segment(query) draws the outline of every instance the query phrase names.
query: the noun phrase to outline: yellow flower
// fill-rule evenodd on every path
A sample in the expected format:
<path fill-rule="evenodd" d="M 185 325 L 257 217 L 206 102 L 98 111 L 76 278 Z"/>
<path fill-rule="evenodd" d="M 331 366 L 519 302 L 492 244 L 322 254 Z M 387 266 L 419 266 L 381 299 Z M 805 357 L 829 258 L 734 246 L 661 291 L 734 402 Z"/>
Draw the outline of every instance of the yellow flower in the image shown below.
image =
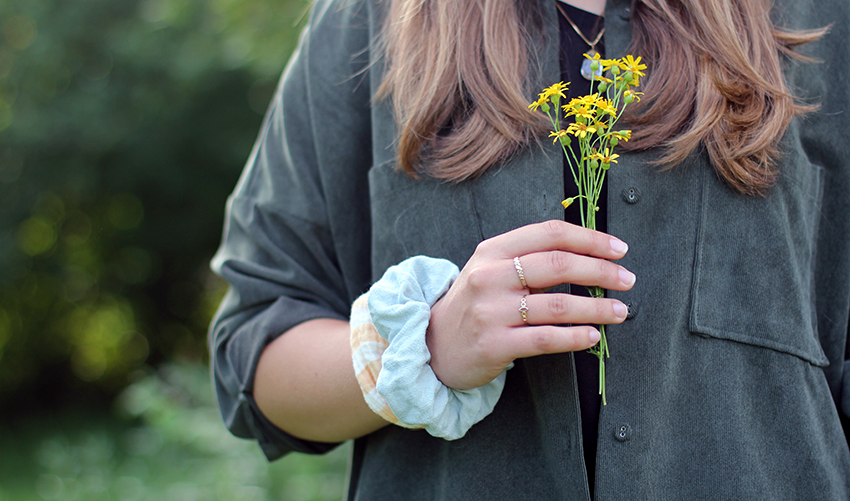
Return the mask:
<path fill-rule="evenodd" d="M 590 125 L 582 123 L 572 123 L 567 127 L 567 132 L 572 134 L 580 138 L 585 138 L 588 133 L 592 134 L 596 132 L 597 128 L 593 125 Z"/>
<path fill-rule="evenodd" d="M 580 105 L 581 103 L 579 99 L 573 98 L 569 103 L 562 105 L 562 110 L 563 108 L 564 112 L 568 112 L 573 108 Z"/>
<path fill-rule="evenodd" d="M 594 93 L 594 94 L 582 96 L 576 100 L 580 103 L 589 106 L 595 106 L 599 102 L 599 98 L 598 93 Z"/>
<path fill-rule="evenodd" d="M 618 65 L 618 60 L 614 59 L 604 59 L 600 61 L 604 72 L 611 68 Z"/>
<path fill-rule="evenodd" d="M 589 108 L 585 106 L 577 106 L 571 111 L 567 113 L 567 116 L 573 115 L 587 119 L 592 120 L 596 114 L 596 110 Z"/>
<path fill-rule="evenodd" d="M 565 83 L 563 82 L 559 82 L 543 90 L 544 91 L 540 94 L 541 98 L 545 96 L 547 98 L 558 96 L 562 98 L 567 98 L 562 91 L 568 90 L 568 86 L 570 82 Z"/>
<path fill-rule="evenodd" d="M 645 64 L 641 64 L 641 57 L 639 56 L 635 60 L 632 55 L 626 55 L 621 61 L 620 59 L 619 66 L 625 71 L 629 71 L 633 73 L 636 78 L 639 76 L 646 76 L 641 70 L 648 68 Z"/>
<path fill-rule="evenodd" d="M 623 95 L 626 104 L 630 104 L 634 101 L 640 101 L 640 97 L 643 93 L 630 90 L 626 90 Z"/>
<path fill-rule="evenodd" d="M 572 204 L 578 196 L 574 196 L 566 199 L 561 202 L 561 203 L 564 208 L 565 209 L 572 205 Z"/>
<path fill-rule="evenodd" d="M 550 133 L 549 137 L 553 137 L 556 139 L 553 139 L 553 144 L 559 140 L 561 138 L 563 138 L 567 136 L 567 131 L 562 129 L 558 131 L 554 131 Z"/>
<path fill-rule="evenodd" d="M 611 136 L 616 139 L 620 141 L 626 141 L 626 142 L 630 139 L 631 135 L 631 130 L 623 130 L 621 131 L 617 131 L 611 132 Z"/>
<path fill-rule="evenodd" d="M 606 59 L 602 59 L 600 53 L 595 53 L 592 57 L 585 53 L 584 57 L 593 61 L 598 61 L 601 68 L 604 71 L 608 69 L 613 66 L 618 64 L 618 60 Z M 601 77 L 597 77 L 598 80 Z"/>
<path fill-rule="evenodd" d="M 538 100 L 531 103 L 528 107 L 530 110 L 535 111 L 541 106 L 548 103 L 549 101 L 548 97 L 543 95 L 544 94 L 540 94 L 540 96 Z"/>
<path fill-rule="evenodd" d="M 580 98 L 574 98 L 566 105 L 562 106 L 562 108 L 566 114 L 566 116 L 570 116 L 575 115 L 590 120 L 595 116 L 596 110 L 590 107 L 595 106 L 597 98 L 597 94 L 587 95 Z"/>
<path fill-rule="evenodd" d="M 616 159 L 620 156 L 617 154 L 611 153 L 609 148 L 605 148 L 604 153 L 594 152 L 586 158 L 598 160 L 602 164 L 618 163 Z"/>
<path fill-rule="evenodd" d="M 608 101 L 603 98 L 597 100 L 596 106 L 600 112 L 613 116 L 615 116 L 617 112 L 617 108 L 615 107 Z"/>

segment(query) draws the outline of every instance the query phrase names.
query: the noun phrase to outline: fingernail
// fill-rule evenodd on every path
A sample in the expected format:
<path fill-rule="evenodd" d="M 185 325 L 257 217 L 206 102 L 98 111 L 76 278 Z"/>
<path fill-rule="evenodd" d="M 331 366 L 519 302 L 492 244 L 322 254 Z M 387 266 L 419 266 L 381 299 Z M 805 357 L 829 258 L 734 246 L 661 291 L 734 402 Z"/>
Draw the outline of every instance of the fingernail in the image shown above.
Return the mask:
<path fill-rule="evenodd" d="M 628 311 L 626 306 L 622 303 L 616 300 L 613 304 L 613 308 L 616 318 L 622 318 L 626 317 Z"/>
<path fill-rule="evenodd" d="M 611 249 L 616 253 L 621 254 L 628 252 L 628 245 L 624 242 L 616 238 L 612 238 L 609 240 Z"/>
<path fill-rule="evenodd" d="M 589 332 L 589 341 L 594 345 L 599 342 L 600 338 L 601 338 L 600 334 L 597 330 L 593 329 Z"/>
<path fill-rule="evenodd" d="M 624 268 L 619 268 L 619 276 L 621 280 L 625 285 L 630 286 L 634 283 L 636 279 L 635 275 Z"/>

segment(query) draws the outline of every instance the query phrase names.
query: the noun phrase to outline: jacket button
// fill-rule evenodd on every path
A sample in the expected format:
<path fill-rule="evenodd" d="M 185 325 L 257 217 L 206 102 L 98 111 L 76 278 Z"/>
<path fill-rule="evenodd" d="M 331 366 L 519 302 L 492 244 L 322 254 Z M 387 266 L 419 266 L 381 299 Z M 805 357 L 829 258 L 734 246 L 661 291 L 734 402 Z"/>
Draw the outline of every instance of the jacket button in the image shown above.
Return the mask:
<path fill-rule="evenodd" d="M 616 439 L 621 442 L 629 441 L 631 434 L 631 429 L 630 425 L 626 423 L 622 423 L 615 428 L 615 432 L 614 434 Z"/>
<path fill-rule="evenodd" d="M 640 201 L 641 196 L 641 192 L 637 188 L 633 187 L 629 187 L 624 189 L 621 194 L 624 201 L 630 204 L 634 204 Z"/>
<path fill-rule="evenodd" d="M 632 319 L 636 316 L 638 312 L 638 308 L 636 303 L 630 302 L 626 304 L 627 308 L 627 315 L 626 319 Z"/>
<path fill-rule="evenodd" d="M 630 13 L 630 8 L 626 7 L 620 13 L 620 18 L 624 20 L 629 20 L 631 12 Z"/>

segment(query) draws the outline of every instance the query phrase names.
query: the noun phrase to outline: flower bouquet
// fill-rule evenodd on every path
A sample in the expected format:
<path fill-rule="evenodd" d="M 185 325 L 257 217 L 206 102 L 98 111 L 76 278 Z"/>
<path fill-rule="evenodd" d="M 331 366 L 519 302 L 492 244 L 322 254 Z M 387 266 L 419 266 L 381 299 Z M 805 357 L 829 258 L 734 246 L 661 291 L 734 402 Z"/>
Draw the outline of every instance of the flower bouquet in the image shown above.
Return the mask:
<path fill-rule="evenodd" d="M 579 203 L 582 226 L 595 230 L 599 199 L 607 171 L 620 156 L 612 151 L 622 141 L 628 141 L 631 136 L 631 130 L 614 130 L 627 106 L 640 99 L 642 93 L 634 91 L 640 84 L 640 78 L 645 76 L 646 65 L 641 64 L 641 58 L 627 55 L 621 59 L 602 59 L 599 53 L 592 56 L 584 55 L 589 61 L 592 72 L 590 94 L 560 104 L 570 83 L 559 82 L 543 90 L 538 99 L 528 106 L 533 110 L 540 110 L 548 116 L 553 128 L 549 136 L 553 138 L 553 143 L 560 142 L 563 152 L 567 159 L 573 179 L 578 189 L 578 194 L 561 202 L 565 209 L 574 203 Z M 605 385 L 605 359 L 610 357 L 604 324 L 599 327 L 600 341 L 589 350 L 599 358 L 599 392 L 602 396 L 603 404 L 607 404 Z M 592 298 L 603 298 L 606 291 L 599 286 L 587 287 Z M 573 146 L 574 138 L 577 144 Z"/>

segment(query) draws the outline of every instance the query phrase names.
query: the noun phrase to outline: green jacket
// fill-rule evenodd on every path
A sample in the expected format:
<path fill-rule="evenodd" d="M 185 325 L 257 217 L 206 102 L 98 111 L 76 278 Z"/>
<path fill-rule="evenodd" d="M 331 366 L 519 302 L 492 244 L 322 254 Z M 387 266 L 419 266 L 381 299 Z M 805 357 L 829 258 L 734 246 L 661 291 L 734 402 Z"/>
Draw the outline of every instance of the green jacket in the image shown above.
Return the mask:
<path fill-rule="evenodd" d="M 595 492 L 600 500 L 679 499 L 850 499 L 850 454 L 840 421 L 850 414 L 850 364 L 846 363 L 850 297 L 850 148 L 844 136 L 850 111 L 850 1 L 778 0 L 776 14 L 788 28 L 814 28 L 834 23 L 829 36 L 805 49 L 823 63 L 788 65 L 787 81 L 804 96 L 822 103 L 822 111 L 792 123 L 784 139 L 779 181 L 764 199 L 734 194 L 714 173 L 704 154 L 695 154 L 673 170 L 661 171 L 650 164 L 658 152 L 624 154 L 609 173 L 608 231 L 631 245 L 622 263 L 639 277 L 632 291 L 610 293 L 631 306 L 634 317 L 608 330 L 611 357 L 607 363 L 607 404 L 600 413 Z M 275 429 L 257 410 L 250 393 L 257 360 L 266 343 L 296 324 L 315 317 L 347 318 L 351 302 L 390 266 L 416 254 L 447 258 L 462 267 L 480 241 L 526 224 L 562 217 L 563 174 L 561 153 L 542 140 L 476 180 L 454 185 L 427 178 L 414 180 L 396 170 L 394 160 L 395 127 L 388 103 L 371 104 L 384 65 L 369 45 L 377 36 L 386 0 L 318 0 L 298 50 L 288 66 L 256 146 L 229 204 L 223 242 L 212 266 L 233 285 L 211 328 L 211 347 L 217 393 L 224 420 L 236 435 L 255 438 L 271 459 L 291 451 L 324 452 L 333 445 L 304 442 Z M 517 360 L 495 411 L 457 441 L 438 440 L 423 432 L 390 426 L 355 441 L 349 500 L 589 499 L 572 354 Z M 551 1 L 540 0 L 547 15 L 543 34 L 532 34 L 534 58 L 528 81 L 528 97 L 559 79 L 557 14 Z M 630 38 L 629 2 L 612 0 L 606 13 L 605 47 L 608 57 L 623 56 Z"/>

